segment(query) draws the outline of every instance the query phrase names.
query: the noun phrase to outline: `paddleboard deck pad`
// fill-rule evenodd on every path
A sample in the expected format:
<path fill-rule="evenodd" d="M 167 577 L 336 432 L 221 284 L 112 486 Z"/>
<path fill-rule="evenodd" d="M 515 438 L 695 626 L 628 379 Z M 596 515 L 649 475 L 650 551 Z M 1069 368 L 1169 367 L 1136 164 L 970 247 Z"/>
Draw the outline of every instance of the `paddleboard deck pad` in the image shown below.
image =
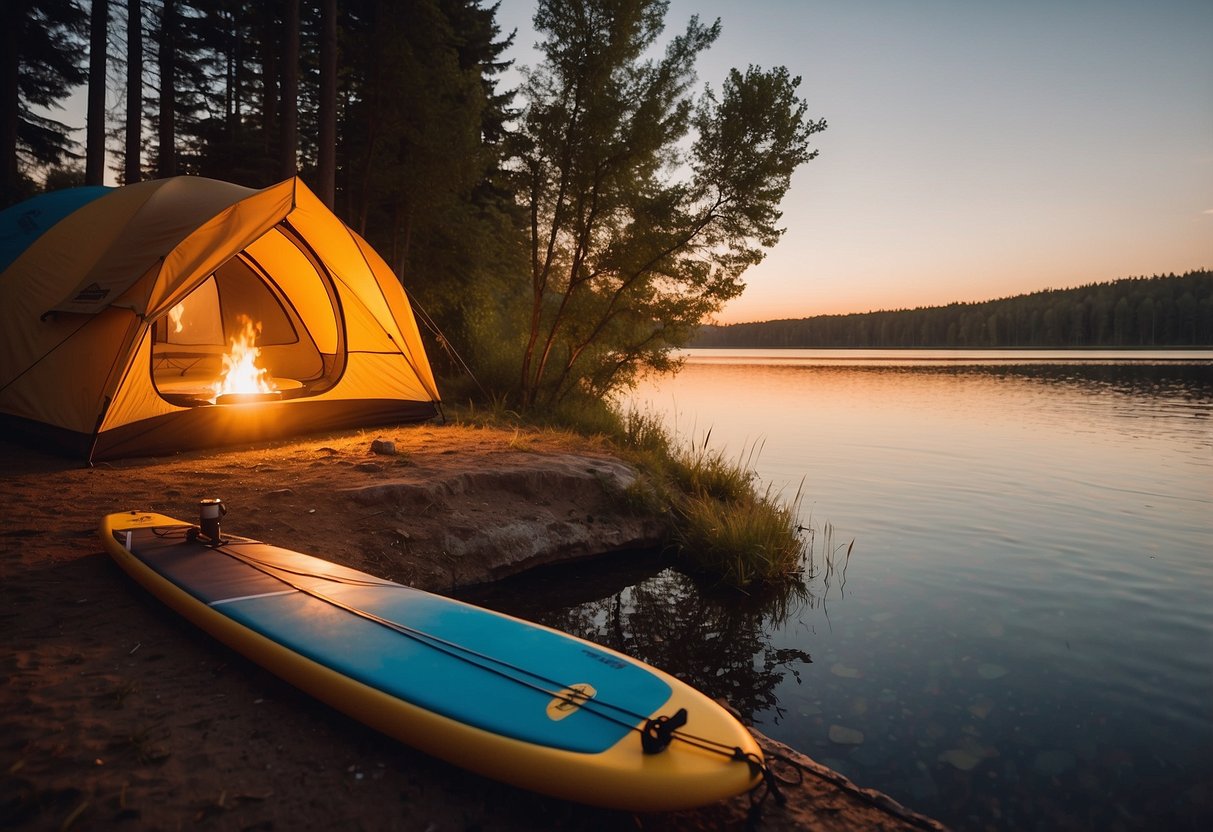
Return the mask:
<path fill-rule="evenodd" d="M 763 779 L 763 755 L 751 734 L 720 705 L 674 677 L 627 656 L 557 630 L 385 580 L 311 556 L 245 538 L 225 537 L 218 545 L 201 536 L 192 524 L 151 512 L 129 512 L 105 516 L 100 533 L 107 551 L 130 576 L 163 602 L 230 647 L 317 698 L 384 733 L 463 768 L 531 790 L 587 804 L 637 811 L 678 810 L 707 804 L 753 789 Z"/>

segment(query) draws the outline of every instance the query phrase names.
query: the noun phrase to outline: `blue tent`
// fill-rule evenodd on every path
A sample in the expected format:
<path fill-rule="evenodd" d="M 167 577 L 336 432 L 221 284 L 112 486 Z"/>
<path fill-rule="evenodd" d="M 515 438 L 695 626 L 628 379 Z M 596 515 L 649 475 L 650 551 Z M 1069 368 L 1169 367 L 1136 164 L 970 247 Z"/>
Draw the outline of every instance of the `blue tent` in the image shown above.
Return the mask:
<path fill-rule="evenodd" d="M 12 206 L 0 213 L 0 272 L 2 272 L 45 232 L 71 213 L 114 189 L 101 186 L 86 186 L 41 194 Z"/>

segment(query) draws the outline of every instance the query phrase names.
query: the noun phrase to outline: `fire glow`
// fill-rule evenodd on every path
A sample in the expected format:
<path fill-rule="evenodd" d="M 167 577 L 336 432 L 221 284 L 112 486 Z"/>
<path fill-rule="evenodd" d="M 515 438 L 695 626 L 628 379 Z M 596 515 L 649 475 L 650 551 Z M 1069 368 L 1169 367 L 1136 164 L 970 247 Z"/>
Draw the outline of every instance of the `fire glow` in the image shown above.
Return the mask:
<path fill-rule="evenodd" d="M 212 385 L 212 402 L 218 403 L 222 397 L 230 401 L 247 401 L 273 397 L 280 391 L 267 369 L 257 366 L 261 351 L 255 344 L 261 332 L 261 323 L 255 323 L 246 315 L 241 314 L 236 318 L 241 330 L 230 341 L 230 349 L 222 357 L 223 369 L 217 382 Z"/>

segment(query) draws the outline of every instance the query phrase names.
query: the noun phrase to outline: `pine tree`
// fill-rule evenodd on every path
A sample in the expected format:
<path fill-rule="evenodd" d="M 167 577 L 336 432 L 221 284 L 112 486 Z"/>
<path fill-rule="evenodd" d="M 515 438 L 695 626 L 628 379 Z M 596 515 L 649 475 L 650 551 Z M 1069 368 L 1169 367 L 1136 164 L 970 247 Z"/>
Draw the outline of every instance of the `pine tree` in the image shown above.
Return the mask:
<path fill-rule="evenodd" d="M 326 206 L 332 209 L 335 203 L 337 105 L 338 32 L 336 0 L 321 0 L 321 15 L 322 21 L 319 52 L 320 64 L 319 69 L 318 128 L 317 169 L 317 193 Z"/>
<path fill-rule="evenodd" d="M 33 107 L 53 109 L 60 106 L 74 87 L 84 82 L 87 76 L 80 64 L 84 26 L 87 17 L 75 0 L 5 0 L 0 6 L 0 155 L 4 168 L 0 176 L 0 207 L 9 205 L 32 193 L 35 174 L 42 169 L 79 158 L 78 145 L 71 137 L 71 128 L 57 120 L 35 113 Z"/>
<path fill-rule="evenodd" d="M 519 386 L 523 406 L 555 402 L 576 393 L 598 396 L 630 383 L 644 370 L 670 367 L 669 349 L 688 343 L 704 319 L 742 291 L 741 275 L 781 236 L 779 206 L 795 167 L 817 155 L 808 149 L 808 139 L 826 124 L 805 118 L 806 106 L 796 95 L 797 83 L 784 69 L 731 71 L 718 96 L 709 91 L 697 99 L 690 94 L 696 60 L 719 36 L 719 21 L 706 26 L 693 16 L 683 32 L 670 39 L 661 58 L 649 58 L 663 30 L 667 3 L 662 0 L 541 0 L 535 19 L 545 59 L 524 88 L 523 202 L 530 216 L 530 315 Z"/>
<path fill-rule="evenodd" d="M 86 145 L 85 185 L 103 185 L 104 181 L 106 129 L 107 55 L 107 42 L 109 22 L 109 0 L 92 0 L 90 23 Z"/>
<path fill-rule="evenodd" d="M 279 129 L 279 155 L 278 178 L 285 179 L 295 175 L 297 171 L 299 75 L 300 45 L 300 0 L 284 0 L 284 12 L 281 65 L 281 115 Z"/>
<path fill-rule="evenodd" d="M 141 0 L 127 0 L 127 50 L 125 142 L 122 180 L 126 185 L 141 181 L 143 68 L 143 38 Z"/>

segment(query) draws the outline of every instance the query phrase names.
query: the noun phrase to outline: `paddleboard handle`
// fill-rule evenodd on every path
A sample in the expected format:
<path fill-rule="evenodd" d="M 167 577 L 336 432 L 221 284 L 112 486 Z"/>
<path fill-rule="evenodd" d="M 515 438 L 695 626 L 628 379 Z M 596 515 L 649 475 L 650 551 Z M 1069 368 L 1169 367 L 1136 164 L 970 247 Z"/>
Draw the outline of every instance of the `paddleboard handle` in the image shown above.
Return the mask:
<path fill-rule="evenodd" d="M 672 741 L 674 731 L 686 725 L 688 718 L 686 708 L 681 708 L 671 716 L 663 715 L 654 718 L 647 721 L 642 732 L 642 747 L 645 754 L 655 754 L 664 750 Z"/>
<path fill-rule="evenodd" d="M 227 510 L 220 498 L 205 498 L 200 500 L 199 505 L 200 522 L 199 523 L 201 535 L 207 538 L 214 544 L 221 544 L 220 523 L 220 518 L 226 514 Z"/>

